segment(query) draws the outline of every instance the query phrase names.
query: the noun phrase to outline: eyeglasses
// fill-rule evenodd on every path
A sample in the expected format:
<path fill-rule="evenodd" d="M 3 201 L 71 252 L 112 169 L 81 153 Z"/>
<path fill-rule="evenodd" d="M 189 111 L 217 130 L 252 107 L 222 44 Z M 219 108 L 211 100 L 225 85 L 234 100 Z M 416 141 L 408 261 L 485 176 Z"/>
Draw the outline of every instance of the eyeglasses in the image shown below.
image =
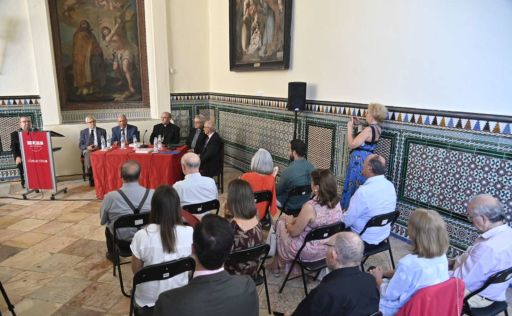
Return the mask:
<path fill-rule="evenodd" d="M 335 247 L 335 245 L 334 244 L 330 244 L 326 243 L 325 245 L 328 247 Z"/>

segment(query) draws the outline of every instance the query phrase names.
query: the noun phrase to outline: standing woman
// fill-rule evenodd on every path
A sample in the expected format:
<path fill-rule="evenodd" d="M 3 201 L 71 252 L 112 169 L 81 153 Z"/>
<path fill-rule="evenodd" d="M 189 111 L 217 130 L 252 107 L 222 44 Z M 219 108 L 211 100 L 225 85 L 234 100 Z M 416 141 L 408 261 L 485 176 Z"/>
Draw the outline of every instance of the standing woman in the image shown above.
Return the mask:
<path fill-rule="evenodd" d="M 381 124 L 387 116 L 388 111 L 386 107 L 377 103 L 369 103 L 366 115 L 366 120 L 369 125 L 354 137 L 352 133 L 354 125 L 359 125 L 358 119 L 354 116 L 347 124 L 347 145 L 351 150 L 349 161 L 344 182 L 343 190 L 340 203 L 343 210 L 348 209 L 349 203 L 352 196 L 359 186 L 365 182 L 366 178 L 361 174 L 364 160 L 371 154 L 373 154 L 382 131 Z"/>

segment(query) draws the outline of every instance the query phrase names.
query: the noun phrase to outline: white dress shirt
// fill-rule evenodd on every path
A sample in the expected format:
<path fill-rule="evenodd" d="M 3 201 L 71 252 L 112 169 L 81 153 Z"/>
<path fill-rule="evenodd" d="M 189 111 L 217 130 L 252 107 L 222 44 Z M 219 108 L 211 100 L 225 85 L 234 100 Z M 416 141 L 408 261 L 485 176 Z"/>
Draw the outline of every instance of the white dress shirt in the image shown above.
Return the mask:
<path fill-rule="evenodd" d="M 349 207 L 344 216 L 344 222 L 346 226 L 351 228 L 351 230 L 359 234 L 363 229 L 368 221 L 373 217 L 377 215 L 389 213 L 395 211 L 397 198 L 395 189 L 393 184 L 382 175 L 379 175 L 368 178 L 363 185 L 359 186 L 350 201 Z M 389 236 L 390 232 L 390 224 L 382 227 L 376 227 L 368 228 L 360 238 L 367 243 L 376 245 Z"/>
<path fill-rule="evenodd" d="M 215 182 L 212 178 L 208 177 L 200 176 L 202 175 L 199 172 L 186 175 L 184 180 L 176 182 L 173 187 L 177 192 L 180 198 L 181 205 L 182 207 L 187 205 L 201 203 L 213 200 L 218 198 L 218 191 Z"/>

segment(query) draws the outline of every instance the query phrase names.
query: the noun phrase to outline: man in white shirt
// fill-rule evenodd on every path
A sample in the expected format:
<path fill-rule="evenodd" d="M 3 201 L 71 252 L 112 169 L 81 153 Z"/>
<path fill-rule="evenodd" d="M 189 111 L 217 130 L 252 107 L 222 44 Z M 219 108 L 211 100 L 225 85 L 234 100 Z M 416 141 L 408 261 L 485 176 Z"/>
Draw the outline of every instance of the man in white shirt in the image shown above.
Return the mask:
<path fill-rule="evenodd" d="M 215 182 L 212 178 L 203 176 L 200 174 L 199 169 L 201 163 L 200 158 L 197 154 L 189 152 L 182 156 L 181 163 L 182 169 L 185 176 L 184 180 L 176 182 L 173 186 L 180 198 L 181 205 L 182 207 L 187 205 L 201 203 L 213 200 L 218 198 L 218 191 Z"/>
<path fill-rule="evenodd" d="M 350 201 L 349 207 L 343 218 L 346 227 L 350 227 L 353 232 L 360 234 L 368 221 L 374 216 L 389 213 L 395 211 L 397 198 L 395 189 L 393 184 L 385 178 L 386 168 L 386 162 L 384 158 L 376 154 L 372 154 L 365 159 L 363 166 L 362 175 L 368 179 L 355 192 Z M 368 228 L 361 237 L 365 244 L 377 245 L 389 236 L 390 232 L 390 224 L 382 227 L 376 227 Z"/>

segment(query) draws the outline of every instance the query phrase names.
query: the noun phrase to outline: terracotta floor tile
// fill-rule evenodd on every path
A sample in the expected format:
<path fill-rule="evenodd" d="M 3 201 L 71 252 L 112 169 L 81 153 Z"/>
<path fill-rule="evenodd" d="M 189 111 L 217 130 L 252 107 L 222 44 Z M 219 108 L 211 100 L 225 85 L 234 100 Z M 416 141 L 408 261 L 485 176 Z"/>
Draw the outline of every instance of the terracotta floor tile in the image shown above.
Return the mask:
<path fill-rule="evenodd" d="M 79 224 L 77 223 L 67 228 L 60 233 L 61 236 L 73 237 L 78 238 L 87 238 L 93 234 L 98 228 L 98 225 Z"/>
<path fill-rule="evenodd" d="M 4 245 L 0 245 L 0 262 L 24 250 L 23 248 L 12 247 L 10 246 Z"/>
<path fill-rule="evenodd" d="M 0 229 L 4 229 L 11 225 L 20 221 L 20 218 L 18 217 L 8 215 L 2 216 L 1 212 L 0 214 Z"/>
<path fill-rule="evenodd" d="M 51 274 L 61 274 L 65 271 L 71 270 L 75 265 L 84 259 L 84 257 L 55 253 L 43 260 L 42 260 L 37 263 L 32 265 L 29 269 L 33 271 L 43 272 Z"/>
<path fill-rule="evenodd" d="M 18 236 L 24 232 L 16 230 L 0 229 L 0 243 L 2 243 L 17 236 Z"/>
<path fill-rule="evenodd" d="M 60 251 L 68 246 L 78 240 L 77 238 L 69 237 L 63 237 L 56 235 L 55 235 L 31 247 L 32 250 L 46 251 L 51 253 L 55 253 L 60 252 Z"/>
<path fill-rule="evenodd" d="M 8 295 L 14 295 L 25 296 L 44 286 L 56 277 L 45 273 L 30 271 L 25 271 L 18 274 L 13 277 L 7 282 L 4 285 Z"/>
<path fill-rule="evenodd" d="M 51 254 L 47 252 L 41 251 L 36 251 L 32 249 L 28 249 L 20 252 L 13 256 L 8 258 L 0 263 L 0 266 L 9 267 L 19 269 L 23 269 L 28 270 L 34 264 L 47 258 L 51 256 Z"/>
<path fill-rule="evenodd" d="M 93 283 L 76 296 L 68 303 L 70 306 L 86 308 L 102 312 L 106 312 L 111 308 L 121 299 L 122 295 L 119 288 L 114 285 L 110 284 L 102 283 Z"/>
<path fill-rule="evenodd" d="M 72 225 L 73 225 L 73 223 L 67 222 L 61 222 L 54 220 L 40 226 L 33 230 L 35 232 L 50 234 L 55 234 L 59 233 L 68 227 Z"/>
<path fill-rule="evenodd" d="M 24 232 L 15 237 L 12 238 L 4 242 L 5 245 L 16 247 L 24 248 L 28 248 L 50 237 L 51 235 L 41 233 L 29 232 Z"/>
<path fill-rule="evenodd" d="M 15 305 L 15 312 L 19 315 L 51 315 L 57 310 L 61 307 L 61 304 L 52 302 L 48 302 L 40 300 L 28 298 L 25 298 L 20 302 Z"/>
<path fill-rule="evenodd" d="M 102 277 L 108 272 L 110 272 L 110 278 L 115 279 L 112 275 L 112 263 L 105 258 L 104 251 L 101 256 L 95 254 L 88 257 L 74 266 L 71 270 L 64 272 L 64 276 L 69 276 L 74 278 L 78 278 L 93 281 L 98 281 Z"/>
<path fill-rule="evenodd" d="M 64 276 L 60 276 L 47 283 L 46 285 L 31 293 L 27 297 L 38 299 L 46 301 L 59 303 L 63 304 L 70 300 L 73 297 L 89 286 L 91 282 L 85 280 L 72 278 Z"/>
<path fill-rule="evenodd" d="M 79 239 L 60 251 L 60 253 L 79 256 L 88 257 L 95 254 L 99 256 L 104 257 L 106 249 L 106 244 L 103 242 L 93 240 L 85 239 Z"/>
<path fill-rule="evenodd" d="M 90 215 L 89 213 L 79 212 L 65 212 L 65 213 L 56 219 L 57 220 L 63 222 L 78 222 L 82 220 Z M 99 219 L 98 217 L 98 221 L 99 223 Z"/>
<path fill-rule="evenodd" d="M 0 266 L 0 282 L 5 283 L 12 278 L 23 271 L 24 270 L 7 267 Z M 1 302 L 1 298 L 0 300 Z"/>
<path fill-rule="evenodd" d="M 47 223 L 49 221 L 45 220 L 44 220 L 28 218 L 20 221 L 6 228 L 9 229 L 14 230 L 27 231 L 25 232 L 31 231 L 40 226 Z"/>
<path fill-rule="evenodd" d="M 74 307 L 66 304 L 59 308 L 52 316 L 97 316 L 104 315 L 104 313 L 93 310 L 80 307 Z M 126 316 L 126 312 L 125 310 L 125 314 Z"/>

